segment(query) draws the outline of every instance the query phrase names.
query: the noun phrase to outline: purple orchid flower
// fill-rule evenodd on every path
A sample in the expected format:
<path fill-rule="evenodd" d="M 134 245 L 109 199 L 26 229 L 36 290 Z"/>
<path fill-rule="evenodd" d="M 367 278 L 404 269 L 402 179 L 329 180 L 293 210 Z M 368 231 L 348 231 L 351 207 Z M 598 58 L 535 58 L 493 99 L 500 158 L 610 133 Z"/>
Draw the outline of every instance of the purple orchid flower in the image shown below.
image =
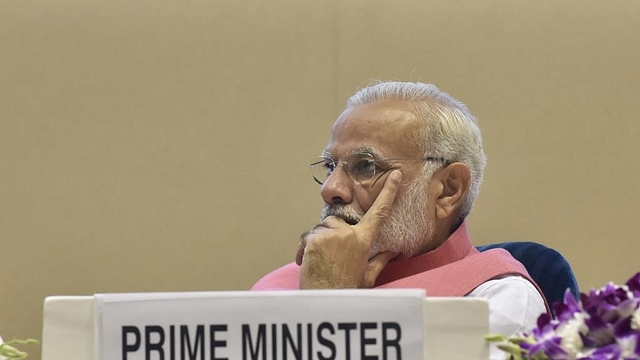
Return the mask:
<path fill-rule="evenodd" d="M 575 360 L 640 360 L 640 272 L 638 272 L 623 285 L 609 283 L 597 290 L 591 290 L 588 294 L 582 293 L 578 302 L 567 289 L 563 301 L 552 305 L 557 318 L 553 318 L 548 314 L 543 314 L 538 318 L 536 327 L 518 336 L 506 339 L 517 345 L 522 351 L 522 359 Z"/>

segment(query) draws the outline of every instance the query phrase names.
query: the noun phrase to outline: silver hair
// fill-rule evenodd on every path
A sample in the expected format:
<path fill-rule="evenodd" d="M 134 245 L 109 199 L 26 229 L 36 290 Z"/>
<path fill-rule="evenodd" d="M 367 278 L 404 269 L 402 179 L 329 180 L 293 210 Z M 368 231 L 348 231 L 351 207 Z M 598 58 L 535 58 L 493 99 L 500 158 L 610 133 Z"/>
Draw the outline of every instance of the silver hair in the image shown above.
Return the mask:
<path fill-rule="evenodd" d="M 407 101 L 413 105 L 417 113 L 421 115 L 425 123 L 423 130 L 415 135 L 416 144 L 424 153 L 426 157 L 439 157 L 444 159 L 448 162 L 460 162 L 465 164 L 470 168 L 471 174 L 469 190 L 460 208 L 459 218 L 463 219 L 469 214 L 478 195 L 486 163 L 486 157 L 483 150 L 483 142 L 480 129 L 475 118 L 464 104 L 432 84 L 405 82 L 380 82 L 368 86 L 360 90 L 347 100 L 347 107 L 352 107 L 368 103 L 391 99 Z M 433 165 L 427 162 L 424 167 Z"/>

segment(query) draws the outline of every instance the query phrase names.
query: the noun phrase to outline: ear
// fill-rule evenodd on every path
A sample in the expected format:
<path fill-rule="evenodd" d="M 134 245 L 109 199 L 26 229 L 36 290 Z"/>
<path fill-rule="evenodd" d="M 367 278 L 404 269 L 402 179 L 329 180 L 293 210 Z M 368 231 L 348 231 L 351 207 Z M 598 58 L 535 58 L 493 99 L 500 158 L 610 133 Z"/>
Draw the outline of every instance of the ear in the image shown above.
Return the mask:
<path fill-rule="evenodd" d="M 440 186 L 441 192 L 436 200 L 436 217 L 442 219 L 446 218 L 456 213 L 465 198 L 469 188 L 471 173 L 470 169 L 466 164 L 455 162 L 442 169 L 438 177 L 440 182 Z"/>

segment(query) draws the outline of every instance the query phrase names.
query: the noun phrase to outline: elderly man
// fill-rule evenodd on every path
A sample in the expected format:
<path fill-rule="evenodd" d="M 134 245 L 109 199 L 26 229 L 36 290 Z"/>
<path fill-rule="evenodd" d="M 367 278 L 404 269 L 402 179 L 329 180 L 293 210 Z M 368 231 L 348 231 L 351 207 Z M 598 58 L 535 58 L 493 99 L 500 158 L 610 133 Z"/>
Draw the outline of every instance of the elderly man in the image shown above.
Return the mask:
<path fill-rule="evenodd" d="M 311 165 L 315 181 L 322 185 L 320 193 L 325 203 L 319 225 L 302 235 L 295 262 L 270 273 L 255 284 L 253 290 L 282 289 L 356 288 L 425 288 L 429 296 L 473 296 L 489 298 L 491 331 L 510 334 L 532 327 L 538 315 L 546 311 L 546 304 L 540 292 L 523 267 L 504 250 L 492 250 L 480 253 L 472 246 L 465 222 L 478 194 L 486 161 L 479 127 L 466 106 L 433 85 L 420 83 L 384 82 L 363 88 L 349 99 L 346 108 L 333 125 L 329 141 L 319 160 Z"/>

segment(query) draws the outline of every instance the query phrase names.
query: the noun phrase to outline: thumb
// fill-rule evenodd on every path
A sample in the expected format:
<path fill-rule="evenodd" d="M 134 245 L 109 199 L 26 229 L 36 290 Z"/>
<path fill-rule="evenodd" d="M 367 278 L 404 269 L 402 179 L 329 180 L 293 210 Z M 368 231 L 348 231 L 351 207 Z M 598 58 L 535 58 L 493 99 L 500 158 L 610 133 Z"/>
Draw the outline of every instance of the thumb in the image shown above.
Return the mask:
<path fill-rule="evenodd" d="M 377 254 L 369 260 L 368 266 L 363 280 L 363 288 L 372 288 L 375 284 L 377 278 L 389 261 L 390 261 L 398 255 L 398 253 L 390 251 L 388 251 Z"/>

